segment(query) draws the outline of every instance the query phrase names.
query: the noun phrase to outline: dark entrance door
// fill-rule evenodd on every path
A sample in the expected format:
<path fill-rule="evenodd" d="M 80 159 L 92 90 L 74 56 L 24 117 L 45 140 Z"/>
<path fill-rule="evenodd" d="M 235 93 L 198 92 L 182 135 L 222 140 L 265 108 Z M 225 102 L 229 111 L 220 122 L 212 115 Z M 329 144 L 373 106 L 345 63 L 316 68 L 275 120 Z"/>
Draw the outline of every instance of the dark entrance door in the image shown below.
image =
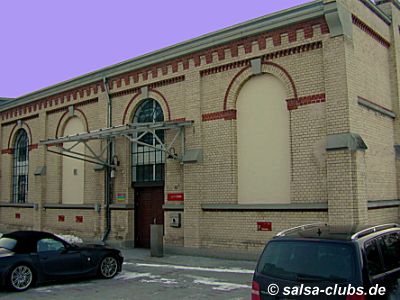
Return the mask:
<path fill-rule="evenodd" d="M 147 187 L 145 188 L 137 188 L 135 203 L 135 246 L 142 248 L 150 248 L 150 224 L 164 224 L 164 214 L 162 206 L 164 203 L 164 187 Z"/>

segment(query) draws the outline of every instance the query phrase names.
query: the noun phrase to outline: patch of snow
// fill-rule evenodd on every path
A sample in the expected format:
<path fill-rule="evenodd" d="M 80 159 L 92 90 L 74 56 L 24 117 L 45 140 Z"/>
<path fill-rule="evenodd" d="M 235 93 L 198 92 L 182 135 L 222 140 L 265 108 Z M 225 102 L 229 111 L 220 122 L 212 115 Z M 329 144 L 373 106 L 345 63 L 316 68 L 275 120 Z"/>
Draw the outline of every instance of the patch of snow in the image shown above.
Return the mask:
<path fill-rule="evenodd" d="M 115 277 L 115 279 L 120 280 L 128 280 L 142 278 L 144 278 L 139 281 L 145 283 L 152 283 L 171 284 L 175 284 L 179 283 L 176 280 L 172 279 L 162 278 L 161 276 L 150 274 L 152 273 L 143 273 L 133 272 L 123 271 Z"/>
<path fill-rule="evenodd" d="M 132 272 L 122 271 L 122 272 L 118 274 L 115 278 L 115 279 L 120 280 L 127 280 L 139 278 L 146 277 L 151 278 L 155 276 L 150 273 L 144 273 Z"/>
<path fill-rule="evenodd" d="M 208 278 L 204 278 L 200 279 L 195 279 L 193 282 L 196 284 L 202 284 L 206 285 L 213 286 L 212 288 L 213 290 L 228 291 L 233 291 L 231 290 L 246 288 L 244 289 L 251 288 L 251 286 L 249 285 L 232 283 L 228 282 L 224 282 L 216 281 L 216 279 Z"/>
<path fill-rule="evenodd" d="M 71 244 L 79 244 L 83 243 L 83 241 L 82 239 L 78 237 L 73 235 L 69 235 L 55 234 L 58 237 L 62 239 Z"/>
<path fill-rule="evenodd" d="M 228 273 L 249 274 L 253 274 L 254 270 L 243 269 L 239 268 L 215 268 L 199 267 L 185 266 L 177 265 L 159 264 L 137 263 L 131 263 L 127 262 L 123 264 L 131 265 L 135 265 L 141 267 L 148 267 L 165 268 L 169 268 L 179 270 L 189 270 L 200 271 L 211 272 Z"/>
<path fill-rule="evenodd" d="M 170 284 L 178 284 L 178 282 L 177 281 L 173 279 L 159 278 L 153 278 L 155 279 L 151 279 L 147 280 L 145 279 L 140 280 L 140 282 L 149 283 L 153 283 Z"/>

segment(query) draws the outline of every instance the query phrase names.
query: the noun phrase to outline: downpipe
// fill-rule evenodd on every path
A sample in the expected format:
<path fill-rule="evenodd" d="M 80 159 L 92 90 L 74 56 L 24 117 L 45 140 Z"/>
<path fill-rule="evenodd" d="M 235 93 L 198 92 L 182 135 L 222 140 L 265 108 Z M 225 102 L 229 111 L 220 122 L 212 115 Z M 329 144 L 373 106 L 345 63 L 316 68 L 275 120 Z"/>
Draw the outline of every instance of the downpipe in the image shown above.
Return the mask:
<path fill-rule="evenodd" d="M 112 163 L 113 150 L 112 143 L 113 142 L 111 138 L 107 138 L 107 149 L 106 153 L 107 159 L 107 163 L 105 171 L 105 178 L 104 182 L 105 188 L 104 187 L 105 199 L 105 217 L 106 221 L 104 234 L 102 240 L 103 244 L 107 240 L 111 230 L 111 211 L 110 207 L 113 191 L 113 180 L 112 178 L 113 168 L 111 167 Z M 112 127 L 112 104 L 111 99 L 109 93 L 108 83 L 106 78 L 104 76 L 103 81 L 105 90 L 107 97 L 107 126 L 108 128 Z"/>

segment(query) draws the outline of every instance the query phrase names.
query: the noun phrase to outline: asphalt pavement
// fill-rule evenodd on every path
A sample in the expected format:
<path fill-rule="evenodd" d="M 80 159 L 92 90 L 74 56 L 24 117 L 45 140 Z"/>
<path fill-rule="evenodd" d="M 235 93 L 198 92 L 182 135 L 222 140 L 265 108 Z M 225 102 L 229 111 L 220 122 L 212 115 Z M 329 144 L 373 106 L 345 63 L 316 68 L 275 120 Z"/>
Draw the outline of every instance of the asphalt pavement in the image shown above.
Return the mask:
<path fill-rule="evenodd" d="M 42 285 L 21 293 L 1 291 L 0 296 L 1 300 L 27 299 L 31 300 L 42 299 L 62 300 L 69 299 L 79 300 L 96 299 L 113 299 L 117 300 L 146 299 L 249 299 L 250 295 L 252 275 L 256 262 L 252 261 L 228 260 L 224 259 L 177 255 L 166 255 L 160 258 L 151 257 L 148 249 L 122 249 L 125 260 L 122 272 L 110 280 L 93 279 L 62 283 L 57 283 Z"/>

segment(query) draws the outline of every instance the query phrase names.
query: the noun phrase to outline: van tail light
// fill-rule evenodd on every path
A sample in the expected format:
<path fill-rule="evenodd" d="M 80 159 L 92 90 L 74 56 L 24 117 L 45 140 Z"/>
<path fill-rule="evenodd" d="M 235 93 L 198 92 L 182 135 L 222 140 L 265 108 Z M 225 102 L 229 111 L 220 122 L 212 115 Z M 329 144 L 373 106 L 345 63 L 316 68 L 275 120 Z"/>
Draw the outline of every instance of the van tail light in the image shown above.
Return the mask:
<path fill-rule="evenodd" d="M 346 298 L 346 300 L 364 300 L 366 299 L 364 295 L 348 295 Z"/>
<path fill-rule="evenodd" d="M 254 281 L 252 282 L 252 286 L 251 295 L 252 295 L 251 299 L 254 300 L 260 300 L 260 286 L 258 282 Z"/>

